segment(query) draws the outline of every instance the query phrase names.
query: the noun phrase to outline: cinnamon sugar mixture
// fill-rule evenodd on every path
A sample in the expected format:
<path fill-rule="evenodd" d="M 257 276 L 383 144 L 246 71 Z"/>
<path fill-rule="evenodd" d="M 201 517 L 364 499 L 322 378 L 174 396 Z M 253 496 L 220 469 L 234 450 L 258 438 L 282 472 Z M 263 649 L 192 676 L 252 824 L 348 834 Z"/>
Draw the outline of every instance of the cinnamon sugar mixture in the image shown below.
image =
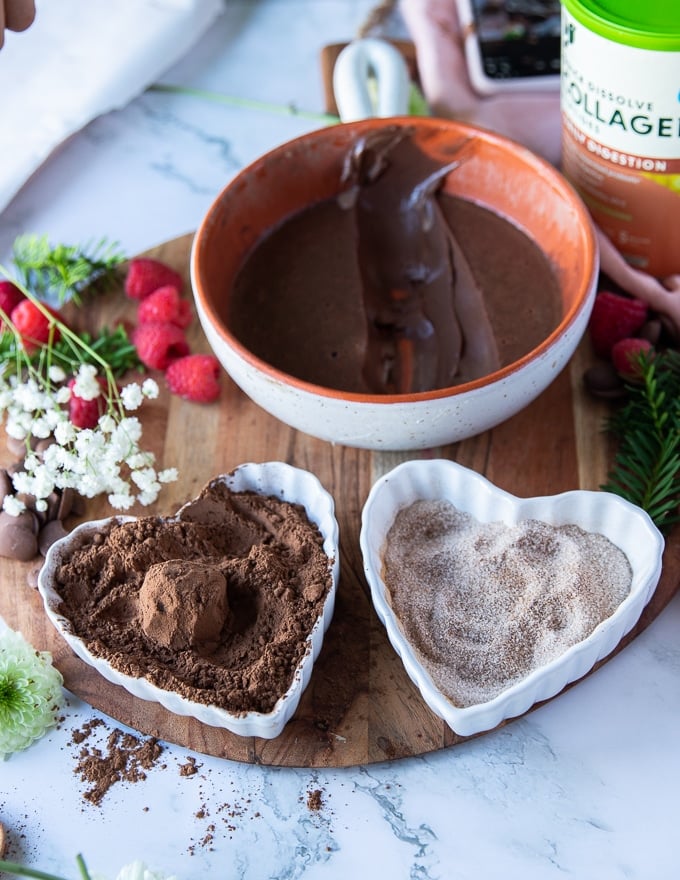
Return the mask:
<path fill-rule="evenodd" d="M 531 519 L 511 527 L 499 522 L 482 524 L 446 501 L 419 501 L 400 511 L 386 538 L 383 578 L 388 588 L 394 612 L 404 633 L 437 686 L 455 705 L 464 706 L 485 702 L 537 668 L 560 656 L 571 646 L 585 639 L 601 621 L 610 616 L 630 591 L 632 571 L 626 555 L 603 535 L 586 532 L 576 525 L 553 526 Z"/>
<path fill-rule="evenodd" d="M 146 517 L 111 527 L 103 533 L 87 537 L 56 572 L 55 588 L 62 598 L 59 610 L 95 655 L 106 658 L 118 671 L 147 680 L 196 702 L 223 707 L 232 713 L 269 712 L 290 686 L 295 669 L 307 650 L 306 640 L 320 613 L 331 583 L 330 562 L 323 549 L 323 540 L 318 528 L 309 521 L 303 506 L 249 492 L 233 493 L 217 479 L 174 518 Z"/>

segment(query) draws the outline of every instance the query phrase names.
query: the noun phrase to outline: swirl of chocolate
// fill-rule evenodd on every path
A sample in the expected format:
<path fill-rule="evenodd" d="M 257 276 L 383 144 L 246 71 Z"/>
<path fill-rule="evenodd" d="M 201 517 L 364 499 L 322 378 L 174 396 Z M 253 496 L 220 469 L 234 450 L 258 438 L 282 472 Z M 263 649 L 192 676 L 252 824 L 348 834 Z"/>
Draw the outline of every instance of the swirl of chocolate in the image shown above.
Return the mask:
<path fill-rule="evenodd" d="M 371 390 L 377 393 L 409 393 L 441 388 L 463 381 L 466 375 L 482 375 L 499 368 L 500 359 L 483 298 L 463 254 L 443 216 L 436 195 L 446 177 L 465 160 L 463 143 L 450 162 L 444 164 L 420 149 L 413 139 L 413 128 L 395 125 L 370 132 L 355 143 L 345 159 L 342 175 L 343 190 L 338 197 L 339 207 L 353 211 L 356 225 L 356 247 L 367 326 L 368 343 L 362 376 Z"/>

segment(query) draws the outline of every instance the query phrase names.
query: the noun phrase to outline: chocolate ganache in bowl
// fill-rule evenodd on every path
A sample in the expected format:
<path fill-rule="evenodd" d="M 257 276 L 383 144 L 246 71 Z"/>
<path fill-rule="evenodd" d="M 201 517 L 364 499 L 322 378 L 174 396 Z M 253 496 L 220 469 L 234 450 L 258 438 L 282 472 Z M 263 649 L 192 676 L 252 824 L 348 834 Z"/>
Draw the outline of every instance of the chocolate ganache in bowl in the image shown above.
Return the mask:
<path fill-rule="evenodd" d="M 295 428 L 333 442 L 374 449 L 415 449 L 456 441 L 492 427 L 524 407 L 550 383 L 571 356 L 587 324 L 595 288 L 597 253 L 591 224 L 582 203 L 557 171 L 522 147 L 483 130 L 445 120 L 400 118 L 343 124 L 306 135 L 267 154 L 237 176 L 217 198 L 197 232 L 192 253 L 192 279 L 198 312 L 210 344 L 233 379 L 256 403 Z"/>

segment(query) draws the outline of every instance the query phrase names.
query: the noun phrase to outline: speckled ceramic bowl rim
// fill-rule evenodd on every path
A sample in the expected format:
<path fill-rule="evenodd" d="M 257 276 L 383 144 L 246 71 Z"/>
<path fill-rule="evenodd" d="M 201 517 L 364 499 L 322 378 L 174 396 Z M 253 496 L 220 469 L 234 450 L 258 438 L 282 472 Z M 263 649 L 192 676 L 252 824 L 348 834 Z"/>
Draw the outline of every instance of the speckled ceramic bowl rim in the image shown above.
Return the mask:
<path fill-rule="evenodd" d="M 398 125 L 413 126 L 435 130 L 450 124 L 457 134 L 486 141 L 518 155 L 542 177 L 550 187 L 570 202 L 582 226 L 586 252 L 590 255 L 591 271 L 583 275 L 577 295 L 557 327 L 537 346 L 521 358 L 490 374 L 462 384 L 426 392 L 380 395 L 337 390 L 305 381 L 278 369 L 256 356 L 239 341 L 223 323 L 210 297 L 206 295 L 201 272 L 200 255 L 203 238 L 213 223 L 221 200 L 244 179 L 266 165 L 272 155 L 283 152 L 295 145 L 324 135 L 329 129 L 322 129 L 304 134 L 265 153 L 236 174 L 217 196 L 200 223 L 193 240 L 190 258 L 190 270 L 192 289 L 205 315 L 225 343 L 246 363 L 273 380 L 315 395 L 354 402 L 384 405 L 432 400 L 457 396 L 497 382 L 516 372 L 548 350 L 577 319 L 589 297 L 593 299 L 595 288 L 594 282 L 599 270 L 599 255 L 597 242 L 590 215 L 572 186 L 552 165 L 517 142 L 493 132 L 457 121 L 449 121 L 436 118 L 392 117 L 388 122 Z M 356 122 L 344 123 L 333 128 L 354 128 L 358 133 L 385 124 L 386 120 L 371 119 Z"/>
<path fill-rule="evenodd" d="M 376 612 L 386 629 L 389 639 L 427 704 L 459 735 L 472 735 L 494 728 L 504 720 L 523 714 L 535 704 L 556 695 L 568 684 L 582 677 L 600 660 L 609 655 L 624 635 L 632 629 L 653 594 L 660 577 L 664 539 L 645 511 L 616 495 L 600 491 L 574 490 L 556 495 L 520 498 L 504 491 L 478 473 L 451 461 L 436 460 L 410 461 L 396 467 L 377 481 L 372 488 L 363 509 L 360 541 L 365 573 Z M 381 575 L 384 540 L 398 510 L 421 498 L 447 499 L 482 522 L 502 521 L 509 524 L 532 517 L 555 525 L 575 523 L 588 531 L 602 533 L 626 553 L 633 569 L 631 591 L 612 615 L 597 626 L 592 634 L 546 665 L 537 669 L 490 700 L 467 707 L 458 707 L 437 688 L 403 633 L 390 604 L 388 591 Z"/>
<path fill-rule="evenodd" d="M 217 476 L 210 481 L 222 480 L 235 491 L 255 491 L 261 494 L 274 495 L 284 500 L 303 504 L 310 520 L 318 525 L 323 538 L 323 548 L 329 559 L 331 586 L 320 615 L 307 638 L 307 649 L 294 673 L 291 685 L 269 713 L 252 712 L 236 714 L 216 706 L 194 702 L 176 693 L 159 687 L 144 679 L 119 672 L 104 659 L 92 653 L 84 640 L 73 633 L 69 621 L 57 611 L 61 599 L 51 584 L 52 572 L 82 535 L 101 531 L 113 523 L 133 521 L 138 517 L 119 515 L 83 523 L 49 549 L 39 576 L 38 587 L 49 619 L 76 654 L 108 680 L 123 687 L 131 694 L 147 701 L 156 702 L 175 714 L 193 717 L 208 725 L 223 728 L 242 736 L 257 736 L 269 739 L 279 735 L 296 710 L 303 692 L 310 680 L 314 662 L 321 649 L 324 635 L 332 619 L 340 570 L 339 530 L 334 511 L 334 500 L 314 475 L 307 471 L 281 462 L 244 463 L 228 474 Z M 172 521 L 179 516 L 185 504 L 174 515 L 162 518 Z"/>

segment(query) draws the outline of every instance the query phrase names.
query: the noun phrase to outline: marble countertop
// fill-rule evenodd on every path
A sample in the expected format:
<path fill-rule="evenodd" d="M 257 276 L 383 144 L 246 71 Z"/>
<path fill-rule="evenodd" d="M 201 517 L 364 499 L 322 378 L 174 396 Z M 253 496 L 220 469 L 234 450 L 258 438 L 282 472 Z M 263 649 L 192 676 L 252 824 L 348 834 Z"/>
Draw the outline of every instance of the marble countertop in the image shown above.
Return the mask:
<path fill-rule="evenodd" d="M 677 833 L 680 784 L 680 596 L 622 653 L 574 688 L 524 718 L 460 746 L 422 757 L 343 770 L 266 768 L 207 757 L 170 745 L 140 783 L 119 782 L 95 806 L 84 797 L 87 787 L 77 774 L 79 748 L 72 736 L 94 717 L 104 720 L 99 736 L 119 725 L 71 696 L 59 727 L 35 745 L 0 764 L 0 821 L 9 829 L 11 859 L 63 877 L 77 877 L 76 854 L 82 853 L 91 872 L 113 879 L 121 867 L 139 858 L 152 868 L 185 880 L 204 878 L 391 878 L 466 880 L 499 877 L 545 880 L 568 877 L 604 880 L 669 880 L 678 876 Z M 217 192 L 245 164 L 269 148 L 319 125 L 316 119 L 284 108 L 323 112 L 319 50 L 323 45 L 352 38 L 374 4 L 373 0 L 229 0 L 223 14 L 194 48 L 163 77 L 163 81 L 252 100 L 255 106 L 238 106 L 189 95 L 147 91 L 124 107 L 97 118 L 63 144 L 25 184 L 0 217 L 0 262 L 7 260 L 15 236 L 25 232 L 46 233 L 52 240 L 75 243 L 107 237 L 132 254 L 194 229 Z M 193 756 L 198 772 L 186 776 L 184 767 Z M 257 102 L 280 105 L 282 112 L 263 109 Z"/>

